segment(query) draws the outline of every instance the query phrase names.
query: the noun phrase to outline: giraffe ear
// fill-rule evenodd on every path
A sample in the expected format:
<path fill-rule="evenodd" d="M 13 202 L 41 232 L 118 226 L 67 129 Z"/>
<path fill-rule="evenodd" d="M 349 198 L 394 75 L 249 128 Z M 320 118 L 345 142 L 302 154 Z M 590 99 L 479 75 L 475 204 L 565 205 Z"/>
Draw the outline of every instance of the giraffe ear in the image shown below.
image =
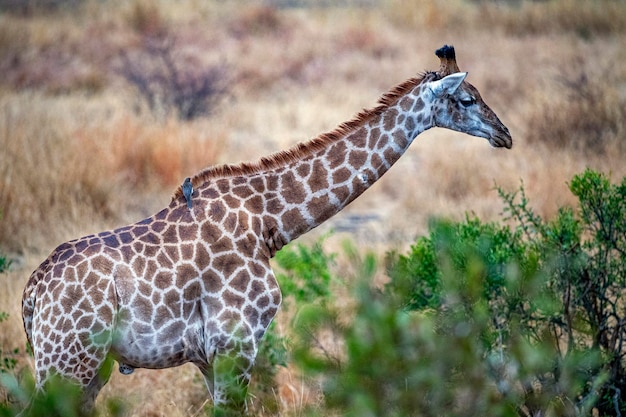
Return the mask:
<path fill-rule="evenodd" d="M 435 96 L 436 97 L 441 97 L 447 94 L 452 94 L 456 91 L 467 76 L 467 72 L 457 72 L 449 75 L 439 80 L 433 81 L 429 83 L 429 87 Z"/>

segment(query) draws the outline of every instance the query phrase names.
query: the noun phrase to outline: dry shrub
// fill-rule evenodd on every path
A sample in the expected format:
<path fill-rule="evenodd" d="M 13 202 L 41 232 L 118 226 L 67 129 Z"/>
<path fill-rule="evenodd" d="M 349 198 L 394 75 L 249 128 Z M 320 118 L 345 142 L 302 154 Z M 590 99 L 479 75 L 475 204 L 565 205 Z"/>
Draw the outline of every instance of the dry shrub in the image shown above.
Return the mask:
<path fill-rule="evenodd" d="M 121 53 L 121 63 L 116 72 L 132 85 L 154 115 L 163 117 L 174 114 L 182 120 L 192 120 L 210 114 L 227 92 L 227 70 L 223 64 L 207 64 L 202 61 L 197 50 L 188 48 L 171 33 L 164 31 L 155 36 L 144 36 L 138 47 Z"/>
<path fill-rule="evenodd" d="M 603 154 L 610 150 L 626 154 L 626 98 L 615 89 L 610 77 L 589 75 L 585 70 L 581 70 L 577 75 L 563 75 L 554 81 L 555 93 L 539 95 L 538 102 L 530 116 L 528 125 L 532 127 L 527 139 L 529 143 L 540 143 L 552 148 L 584 153 Z"/>

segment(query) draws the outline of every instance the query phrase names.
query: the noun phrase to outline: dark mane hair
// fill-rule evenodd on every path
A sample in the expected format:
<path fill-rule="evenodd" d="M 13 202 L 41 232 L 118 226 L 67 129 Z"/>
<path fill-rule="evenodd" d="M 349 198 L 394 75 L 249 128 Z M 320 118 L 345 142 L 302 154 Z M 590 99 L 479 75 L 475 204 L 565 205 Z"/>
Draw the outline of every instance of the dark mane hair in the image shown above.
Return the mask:
<path fill-rule="evenodd" d="M 333 130 L 322 134 L 308 141 L 297 144 L 290 148 L 262 158 L 255 162 L 245 162 L 237 164 L 229 164 L 213 166 L 206 168 L 192 177 L 192 183 L 197 187 L 201 184 L 212 179 L 236 176 L 243 176 L 274 169 L 284 166 L 324 149 L 330 144 L 357 130 L 364 124 L 390 107 L 396 104 L 400 98 L 407 94 L 425 80 L 430 81 L 439 77 L 435 72 L 427 72 L 416 77 L 411 78 L 396 86 L 381 96 L 376 107 L 359 112 L 354 118 L 341 124 Z M 181 185 L 174 191 L 173 200 L 183 197 Z"/>

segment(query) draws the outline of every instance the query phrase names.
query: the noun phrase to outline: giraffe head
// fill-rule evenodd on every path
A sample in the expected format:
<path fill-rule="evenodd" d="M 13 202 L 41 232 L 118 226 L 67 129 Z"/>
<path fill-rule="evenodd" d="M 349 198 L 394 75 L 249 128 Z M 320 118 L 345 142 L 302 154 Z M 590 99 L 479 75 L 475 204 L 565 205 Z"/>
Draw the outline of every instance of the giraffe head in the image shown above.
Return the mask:
<path fill-rule="evenodd" d="M 428 82 L 427 86 L 432 94 L 433 102 L 434 125 L 480 137 L 487 139 L 492 146 L 512 148 L 512 139 L 508 129 L 482 99 L 477 89 L 465 80 L 467 73 L 459 71 L 455 58 L 454 48 L 446 45 L 435 52 L 441 60 L 440 70 L 435 74 L 435 79 Z"/>

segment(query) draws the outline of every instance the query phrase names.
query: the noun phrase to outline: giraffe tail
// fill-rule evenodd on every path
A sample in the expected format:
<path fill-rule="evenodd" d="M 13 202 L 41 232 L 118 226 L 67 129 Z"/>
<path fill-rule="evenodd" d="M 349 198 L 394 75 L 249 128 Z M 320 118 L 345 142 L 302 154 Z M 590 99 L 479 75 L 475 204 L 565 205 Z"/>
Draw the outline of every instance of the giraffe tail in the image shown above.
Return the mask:
<path fill-rule="evenodd" d="M 28 343 L 31 349 L 33 348 L 32 337 L 33 319 L 35 307 L 38 284 L 43 278 L 45 274 L 41 267 L 32 273 L 24 289 L 22 300 L 22 315 L 24 327 Z"/>

